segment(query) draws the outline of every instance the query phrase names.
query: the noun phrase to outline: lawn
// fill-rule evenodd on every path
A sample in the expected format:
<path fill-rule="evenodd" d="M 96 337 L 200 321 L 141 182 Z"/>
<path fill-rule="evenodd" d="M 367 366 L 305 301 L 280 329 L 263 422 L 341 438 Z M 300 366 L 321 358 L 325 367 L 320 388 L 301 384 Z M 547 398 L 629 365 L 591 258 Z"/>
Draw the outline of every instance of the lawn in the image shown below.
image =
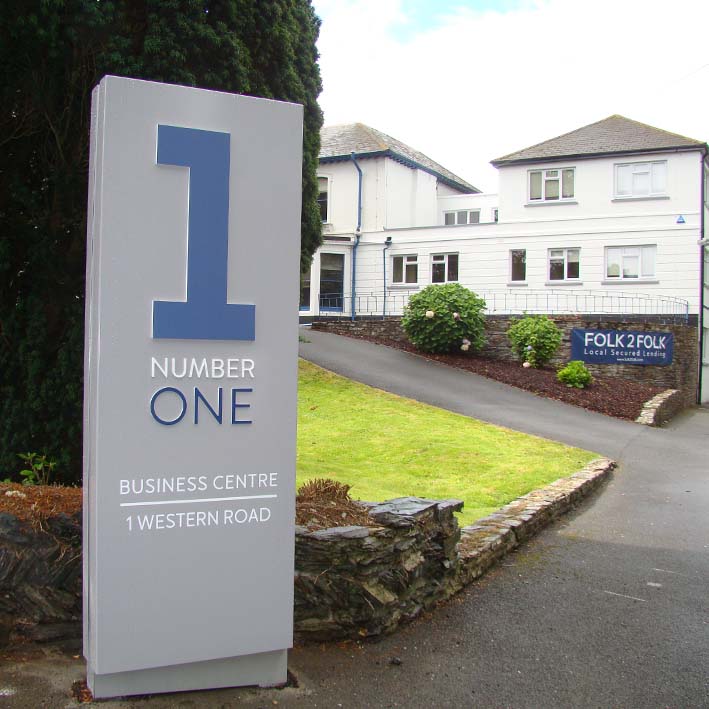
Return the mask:
<path fill-rule="evenodd" d="M 597 455 L 586 451 L 488 424 L 356 383 L 300 360 L 297 485 L 312 478 L 326 477 L 351 485 L 352 498 L 375 501 L 410 495 L 439 499 L 456 498 L 464 500 L 465 506 L 460 518 L 461 524 L 469 524 L 519 496 L 575 471 Z"/>

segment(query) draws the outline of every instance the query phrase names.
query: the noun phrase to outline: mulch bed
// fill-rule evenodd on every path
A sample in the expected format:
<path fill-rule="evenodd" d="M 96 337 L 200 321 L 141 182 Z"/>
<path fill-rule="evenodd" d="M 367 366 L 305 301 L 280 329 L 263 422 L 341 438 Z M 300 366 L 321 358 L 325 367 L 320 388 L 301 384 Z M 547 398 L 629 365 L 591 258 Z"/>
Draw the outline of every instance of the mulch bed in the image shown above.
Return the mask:
<path fill-rule="evenodd" d="M 556 370 L 548 367 L 539 369 L 522 367 L 521 363 L 498 360 L 470 354 L 431 354 L 418 351 L 410 343 L 389 339 L 360 335 L 352 336 L 356 339 L 361 339 L 413 353 L 425 358 L 458 368 L 546 397 L 621 419 L 635 420 L 640 414 L 644 403 L 665 389 L 661 387 L 655 387 L 620 378 L 595 376 L 592 385 L 584 390 L 570 387 L 556 380 Z"/>
<path fill-rule="evenodd" d="M 0 483 L 0 512 L 10 513 L 23 521 L 30 522 L 34 528 L 41 528 L 42 522 L 61 513 L 72 515 L 81 510 L 82 506 L 82 487 L 64 487 L 56 485 L 24 485 L 17 483 Z"/>
<path fill-rule="evenodd" d="M 298 489 L 296 500 L 296 524 L 305 527 L 310 531 L 332 527 L 345 526 L 377 526 L 375 522 L 368 516 L 367 508 L 351 499 L 349 495 L 350 486 L 329 479 L 314 479 L 303 485 Z"/>

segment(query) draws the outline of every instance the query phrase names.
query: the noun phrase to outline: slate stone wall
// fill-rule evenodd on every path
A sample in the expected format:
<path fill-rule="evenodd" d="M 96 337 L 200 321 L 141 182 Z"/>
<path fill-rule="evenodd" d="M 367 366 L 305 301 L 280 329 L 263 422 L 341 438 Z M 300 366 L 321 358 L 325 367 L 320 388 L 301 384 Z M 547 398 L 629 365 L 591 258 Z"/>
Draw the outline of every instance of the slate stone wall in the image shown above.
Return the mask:
<path fill-rule="evenodd" d="M 459 589 L 457 548 L 460 532 L 454 512 L 463 508 L 460 500 L 435 501 L 418 498 L 401 498 L 370 507 L 370 515 L 381 527 L 342 527 L 310 532 L 303 528 L 296 529 L 295 632 L 300 639 L 323 640 L 346 637 L 357 638 L 390 632 L 402 622 L 413 618 L 439 601 L 449 597 Z"/>
<path fill-rule="evenodd" d="M 571 357 L 571 330 L 575 328 L 669 332 L 674 335 L 674 352 L 673 363 L 667 366 L 611 365 L 588 364 L 588 368 L 594 375 L 617 377 L 667 389 L 675 389 L 681 392 L 682 405 L 687 406 L 696 403 L 698 369 L 698 328 L 691 324 L 679 324 L 656 316 L 643 320 L 636 316 L 563 315 L 559 316 L 550 316 L 562 331 L 562 343 L 551 364 L 555 366 L 568 362 Z M 314 329 L 346 335 L 361 335 L 387 338 L 397 341 L 407 341 L 399 317 L 391 317 L 384 320 L 336 320 L 321 319 L 312 323 Z M 511 323 L 520 316 L 500 315 L 488 315 L 485 321 L 486 345 L 481 352 L 483 356 L 510 361 L 516 360 L 506 335 Z"/>
<path fill-rule="evenodd" d="M 412 497 L 400 498 L 383 503 L 365 503 L 376 526 L 332 528 L 313 532 L 296 527 L 294 620 L 297 639 L 318 641 L 373 636 L 393 631 L 399 625 L 453 595 L 493 566 L 498 560 L 584 498 L 607 478 L 615 464 L 609 459 L 597 459 L 576 473 L 521 497 L 473 525 L 459 529 L 454 513 L 464 506 L 460 500 L 438 501 Z M 81 517 L 61 515 L 44 522 L 42 530 L 35 530 L 8 514 L 0 513 L 0 647 L 21 638 L 39 641 L 81 637 Z"/>
<path fill-rule="evenodd" d="M 42 522 L 41 529 L 35 529 L 8 513 L 0 513 L 0 647 L 15 639 L 23 638 L 39 641 L 81 636 L 82 585 L 81 514 L 70 516 L 62 514 Z"/>

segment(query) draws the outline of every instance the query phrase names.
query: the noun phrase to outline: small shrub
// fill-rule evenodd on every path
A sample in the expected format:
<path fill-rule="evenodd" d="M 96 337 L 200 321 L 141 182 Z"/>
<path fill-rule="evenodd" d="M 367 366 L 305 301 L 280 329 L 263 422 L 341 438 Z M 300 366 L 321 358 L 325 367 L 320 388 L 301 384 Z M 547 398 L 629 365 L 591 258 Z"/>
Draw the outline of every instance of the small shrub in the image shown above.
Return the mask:
<path fill-rule="evenodd" d="M 561 343 L 561 332 L 554 322 L 544 315 L 538 316 L 527 316 L 513 323 L 506 333 L 516 355 L 524 362 L 529 362 L 531 366 L 538 368 L 547 363 L 556 352 Z"/>
<path fill-rule="evenodd" d="M 48 458 L 46 454 L 40 455 L 37 453 L 29 452 L 18 454 L 18 456 L 28 467 L 20 471 L 20 475 L 23 479 L 23 485 L 48 485 L 51 477 L 56 466 L 56 461 Z"/>
<path fill-rule="evenodd" d="M 568 386 L 578 388 L 584 388 L 592 384 L 593 378 L 583 362 L 575 360 L 569 362 L 566 366 L 560 369 L 557 374 L 557 379 Z"/>
<path fill-rule="evenodd" d="M 402 318 L 402 325 L 411 343 L 417 348 L 425 352 L 444 353 L 460 350 L 464 351 L 481 349 L 485 342 L 484 331 L 484 319 L 485 301 L 468 289 L 456 283 L 437 285 L 430 285 L 412 296 Z"/>

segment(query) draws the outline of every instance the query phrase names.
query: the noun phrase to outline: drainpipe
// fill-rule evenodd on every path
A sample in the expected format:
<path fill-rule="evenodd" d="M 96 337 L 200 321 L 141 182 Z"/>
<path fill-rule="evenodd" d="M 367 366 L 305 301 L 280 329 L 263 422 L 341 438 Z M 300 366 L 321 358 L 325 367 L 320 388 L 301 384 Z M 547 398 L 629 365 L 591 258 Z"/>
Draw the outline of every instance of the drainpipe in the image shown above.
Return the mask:
<path fill-rule="evenodd" d="M 387 236 L 384 247 L 382 251 L 383 259 L 383 312 L 382 319 L 385 320 L 386 310 L 386 292 L 387 288 L 386 265 L 386 251 L 391 247 L 392 243 L 392 236 Z"/>
<path fill-rule="evenodd" d="M 362 191 L 363 173 L 356 159 L 356 154 L 351 151 L 351 159 L 358 173 L 358 193 L 357 216 L 357 224 L 355 232 L 355 241 L 353 245 L 352 254 L 351 289 L 351 320 L 355 322 L 356 316 L 356 264 L 357 250 L 361 237 L 362 215 Z"/>
<path fill-rule="evenodd" d="M 701 185 L 700 208 L 700 291 L 698 324 L 699 338 L 698 346 L 699 350 L 698 360 L 699 360 L 697 403 L 701 403 L 702 384 L 703 374 L 704 328 L 705 318 L 705 280 L 706 276 L 705 259 L 705 249 L 709 248 L 706 238 L 705 229 L 705 217 L 706 165 L 707 152 L 703 152 L 701 162 Z"/>

